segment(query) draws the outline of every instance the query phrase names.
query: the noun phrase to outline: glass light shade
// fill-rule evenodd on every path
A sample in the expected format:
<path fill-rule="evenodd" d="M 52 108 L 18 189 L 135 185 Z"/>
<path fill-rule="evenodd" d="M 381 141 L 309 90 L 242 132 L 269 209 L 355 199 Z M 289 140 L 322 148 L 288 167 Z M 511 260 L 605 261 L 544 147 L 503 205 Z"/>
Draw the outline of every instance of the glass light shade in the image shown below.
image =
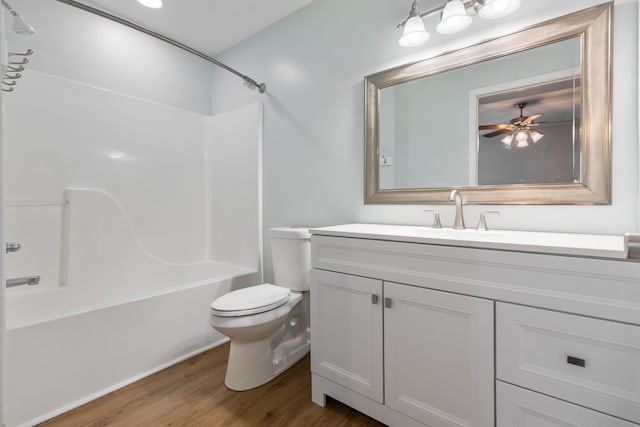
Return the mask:
<path fill-rule="evenodd" d="M 163 0 L 137 0 L 139 3 L 147 7 L 152 8 L 161 8 L 163 5 Z"/>
<path fill-rule="evenodd" d="M 446 5 L 442 13 L 441 21 L 436 27 L 437 32 L 444 35 L 453 34 L 462 31 L 468 27 L 469 27 L 472 22 L 472 18 L 467 14 L 462 0 L 449 0 Z"/>
<path fill-rule="evenodd" d="M 407 21 L 405 25 L 403 34 L 399 41 L 399 45 L 403 47 L 413 47 L 421 45 L 427 42 L 430 37 L 430 35 L 425 29 L 422 18 L 418 16 L 414 16 Z"/>
<path fill-rule="evenodd" d="M 521 0 L 485 0 L 484 4 L 478 13 L 480 17 L 490 19 L 500 18 L 508 15 L 514 12 L 519 8 L 521 4 Z"/>
<path fill-rule="evenodd" d="M 524 130 L 521 130 L 516 132 L 515 138 L 517 142 L 517 147 L 520 148 L 527 147 L 529 144 L 528 140 L 529 138 L 529 132 Z"/>
<path fill-rule="evenodd" d="M 509 147 L 511 147 L 512 142 L 514 138 L 514 134 L 512 132 L 502 139 L 502 141 L 503 143 Z"/>
<path fill-rule="evenodd" d="M 536 130 L 532 130 L 531 132 L 530 130 L 530 136 L 534 144 L 541 140 L 544 135 L 544 134 Z"/>

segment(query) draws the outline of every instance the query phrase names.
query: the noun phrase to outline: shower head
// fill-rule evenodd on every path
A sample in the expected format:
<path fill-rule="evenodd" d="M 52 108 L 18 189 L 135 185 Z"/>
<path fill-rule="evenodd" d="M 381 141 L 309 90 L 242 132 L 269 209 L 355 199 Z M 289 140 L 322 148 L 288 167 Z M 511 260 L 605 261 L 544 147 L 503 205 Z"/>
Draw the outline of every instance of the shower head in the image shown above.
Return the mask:
<path fill-rule="evenodd" d="M 4 0 L 1 0 L 2 5 L 10 12 L 13 17 L 13 21 L 12 28 L 15 33 L 22 35 L 30 35 L 35 33 L 35 29 L 16 11 Z"/>

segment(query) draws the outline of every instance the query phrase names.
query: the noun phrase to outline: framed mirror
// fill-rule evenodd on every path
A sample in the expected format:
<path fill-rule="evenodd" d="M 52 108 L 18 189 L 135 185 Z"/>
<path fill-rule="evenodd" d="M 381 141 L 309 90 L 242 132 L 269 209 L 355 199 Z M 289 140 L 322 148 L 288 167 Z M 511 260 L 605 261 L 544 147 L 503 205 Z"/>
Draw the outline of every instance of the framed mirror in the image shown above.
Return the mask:
<path fill-rule="evenodd" d="M 453 188 L 461 190 L 465 204 L 611 204 L 611 23 L 612 5 L 608 3 L 555 19 L 512 34 L 415 63 L 404 65 L 365 77 L 365 204 L 418 204 L 447 202 L 449 193 Z"/>

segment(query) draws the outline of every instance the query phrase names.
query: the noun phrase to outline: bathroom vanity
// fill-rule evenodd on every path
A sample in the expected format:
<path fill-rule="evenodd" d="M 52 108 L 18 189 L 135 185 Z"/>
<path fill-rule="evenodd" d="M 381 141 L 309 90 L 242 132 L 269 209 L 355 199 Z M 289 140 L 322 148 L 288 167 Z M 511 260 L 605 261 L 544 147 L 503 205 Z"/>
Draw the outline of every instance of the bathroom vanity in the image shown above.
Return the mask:
<path fill-rule="evenodd" d="M 546 233 L 433 229 L 422 227 L 355 224 L 312 229 L 311 342 L 312 400 L 323 407 L 327 395 L 391 426 L 494 426 L 501 427 L 568 426 L 640 426 L 640 262 L 634 261 L 634 238 L 621 236 L 587 236 Z"/>

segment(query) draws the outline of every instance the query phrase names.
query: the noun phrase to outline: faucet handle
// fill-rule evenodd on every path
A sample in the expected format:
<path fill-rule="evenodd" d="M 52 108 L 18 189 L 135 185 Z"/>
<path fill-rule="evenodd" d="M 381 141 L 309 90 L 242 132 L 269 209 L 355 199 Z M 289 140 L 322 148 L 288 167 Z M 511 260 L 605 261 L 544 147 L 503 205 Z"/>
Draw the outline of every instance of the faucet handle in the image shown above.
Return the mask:
<path fill-rule="evenodd" d="M 440 219 L 440 215 L 438 210 L 433 209 L 431 210 L 426 210 L 423 212 L 427 213 L 432 212 L 434 213 L 434 217 L 433 221 L 432 228 L 442 228 L 441 220 Z"/>
<path fill-rule="evenodd" d="M 488 215 L 500 215 L 500 211 L 485 211 L 480 213 L 480 219 L 477 227 L 476 230 L 481 231 L 487 231 L 489 230 L 487 225 L 485 216 Z"/>

